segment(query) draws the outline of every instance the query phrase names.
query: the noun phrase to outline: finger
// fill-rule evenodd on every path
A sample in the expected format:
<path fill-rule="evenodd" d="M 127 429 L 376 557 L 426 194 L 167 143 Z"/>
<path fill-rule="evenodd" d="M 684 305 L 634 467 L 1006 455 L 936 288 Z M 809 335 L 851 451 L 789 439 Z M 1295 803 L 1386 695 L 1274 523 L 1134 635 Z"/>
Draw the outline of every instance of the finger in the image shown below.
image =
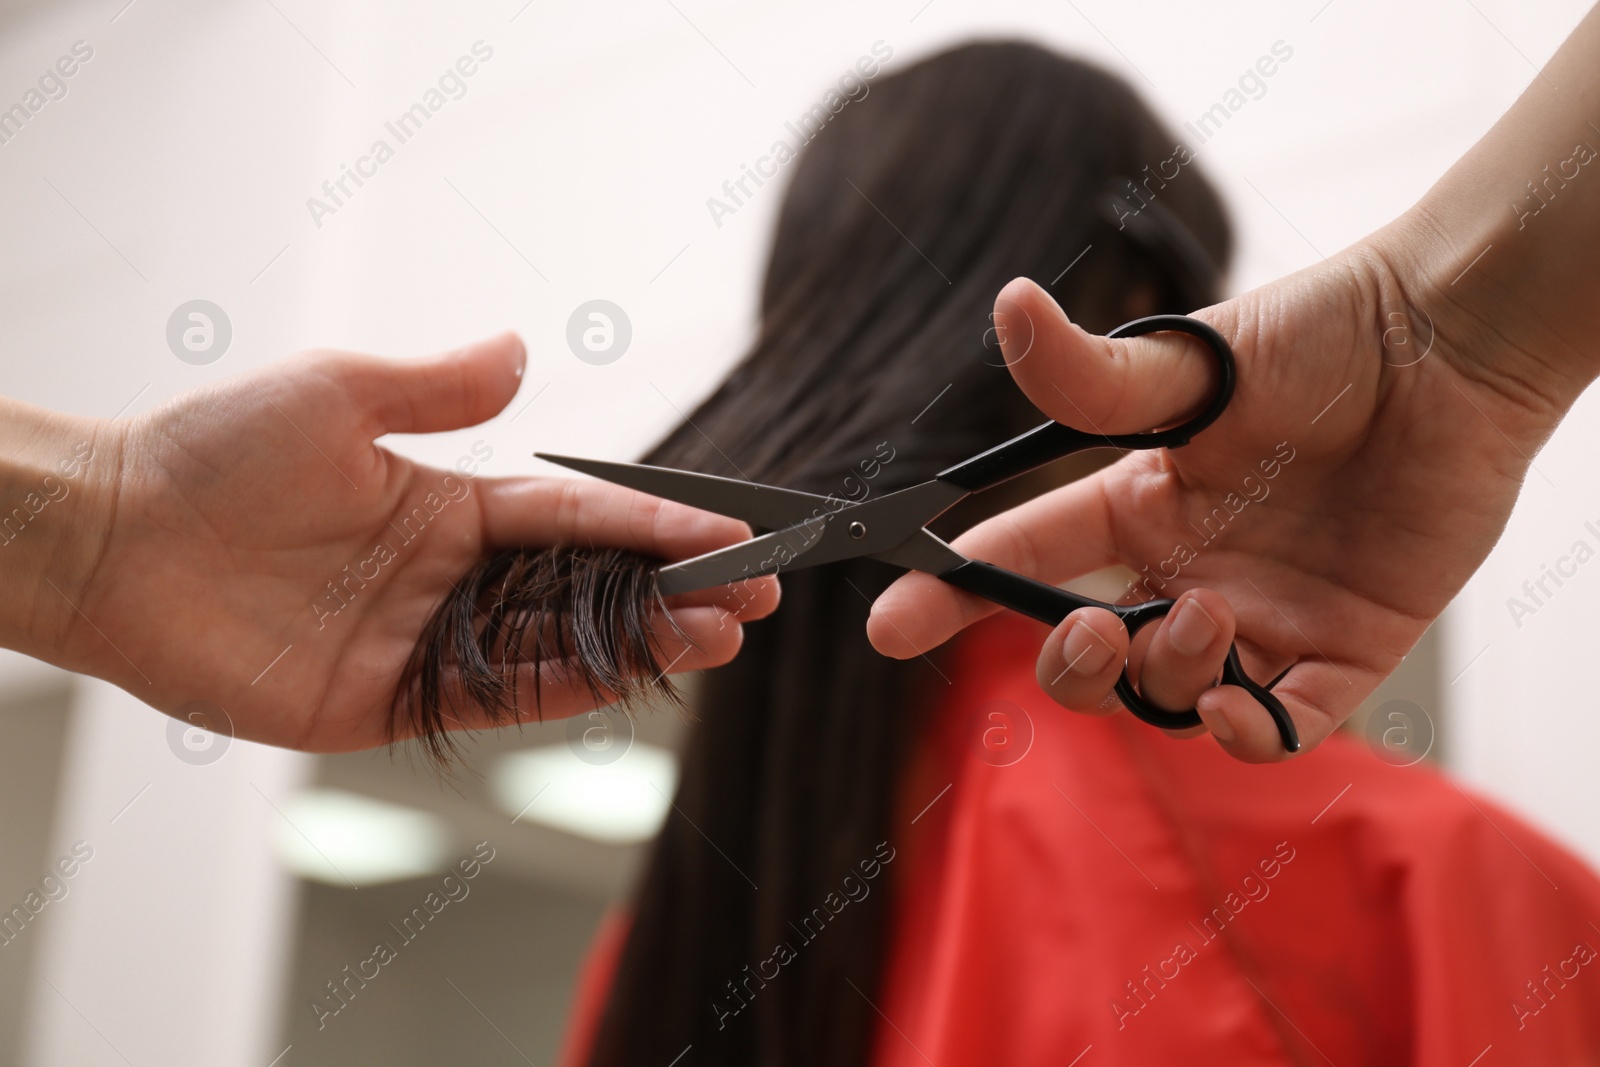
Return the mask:
<path fill-rule="evenodd" d="M 1138 691 L 1150 702 L 1163 709 L 1177 711 L 1193 708 L 1202 694 L 1215 686 L 1231 646 L 1236 626 L 1232 609 L 1224 597 L 1211 590 L 1195 589 L 1181 594 L 1171 611 L 1156 625 L 1149 645 L 1138 665 Z"/>
<path fill-rule="evenodd" d="M 476 484 L 482 500 L 485 539 L 492 548 L 556 544 L 605 545 L 677 561 L 750 538 L 750 528 L 742 522 L 595 479 L 537 478 L 479 478 Z"/>
<path fill-rule="evenodd" d="M 749 578 L 724 586 L 692 591 L 667 598 L 667 605 L 672 609 L 694 606 L 710 606 L 729 613 L 740 623 L 752 621 L 766 617 L 778 608 L 781 597 L 781 584 L 775 578 Z"/>
<path fill-rule="evenodd" d="M 995 301 L 995 321 L 1003 353 L 1016 381 L 1035 405 L 1055 420 L 1085 431 L 1106 434 L 1136 433 L 1174 424 L 1203 406 L 1216 384 L 1216 364 L 1200 341 L 1169 332 L 1116 340 L 1090 334 L 1071 322 L 1051 296 L 1029 279 L 1017 278 L 1004 287 Z"/>
<path fill-rule="evenodd" d="M 699 555 L 749 538 L 751 528 L 741 521 L 592 479 L 540 478 L 478 479 L 487 548 L 565 544 L 598 545 L 621 548 L 672 561 Z M 760 618 L 776 609 L 780 595 L 776 578 L 747 579 L 713 591 L 702 591 L 676 603 L 718 606 L 745 620 Z"/>
<path fill-rule="evenodd" d="M 1115 563 L 1102 474 L 1095 474 L 1039 497 L 980 524 L 958 537 L 952 544 L 960 553 L 1054 584 Z M 1001 609 L 997 605 L 956 589 L 932 576 L 918 572 L 899 578 L 873 604 L 867 627 L 869 640 L 880 653 L 895 658 L 909 658 L 937 646 L 965 627 Z"/>
<path fill-rule="evenodd" d="M 1039 654 L 1036 671 L 1040 686 L 1055 701 L 1072 710 L 1095 715 L 1107 714 L 1118 709 L 1117 702 L 1106 700 L 1121 673 L 1128 655 L 1129 639 L 1125 627 L 1113 613 L 1104 609 L 1084 608 L 1072 613 L 1048 636 Z"/>
<path fill-rule="evenodd" d="M 866 626 L 869 642 L 878 653 L 894 659 L 907 659 L 926 653 L 969 625 L 1000 610 L 998 605 L 959 590 L 924 572 L 912 571 L 893 582 L 872 604 Z"/>
<path fill-rule="evenodd" d="M 348 353 L 313 356 L 339 380 L 358 410 L 365 414 L 374 427 L 374 437 L 387 433 L 429 433 L 472 426 L 487 420 L 505 408 L 519 389 L 526 357 L 523 341 L 510 331 L 495 337 L 418 360 L 401 361 Z"/>
<path fill-rule="evenodd" d="M 655 652 L 659 671 L 668 676 L 719 666 L 734 658 L 742 644 L 742 627 L 716 608 L 694 607 L 672 611 L 672 616 L 688 640 L 679 637 L 663 624 L 656 629 L 662 635 Z M 518 667 L 517 712 L 519 722 L 565 718 L 618 701 L 618 694 L 602 688 L 597 695 L 584 681 L 575 664 L 565 659 L 541 663 L 536 688 L 533 664 L 525 662 Z M 475 707 L 459 696 L 443 709 L 448 730 L 476 730 L 505 724 L 503 715 L 497 722 L 488 712 Z"/>
<path fill-rule="evenodd" d="M 682 632 L 681 637 L 668 626 L 659 625 L 655 654 L 658 670 L 666 676 L 719 666 L 732 660 L 742 646 L 743 628 L 725 612 L 710 607 L 692 607 L 672 611 L 672 618 Z M 575 673 L 559 664 L 546 664 L 541 680 L 541 692 L 536 700 L 532 686 L 519 686 L 519 713 L 542 715 L 546 717 L 566 717 L 598 706 L 593 692 Z M 614 703 L 618 694 L 601 691 L 599 704 Z"/>
<path fill-rule="evenodd" d="M 1303 753 L 1317 746 L 1354 709 L 1354 705 L 1379 679 L 1363 674 L 1364 688 L 1353 685 L 1352 671 L 1323 661 L 1300 661 L 1272 690 L 1285 706 L 1295 724 Z M 1295 754 L 1285 751 L 1278 730 L 1267 710 L 1240 687 L 1224 686 L 1207 691 L 1195 705 L 1208 729 L 1228 753 L 1247 763 L 1279 763 Z"/>

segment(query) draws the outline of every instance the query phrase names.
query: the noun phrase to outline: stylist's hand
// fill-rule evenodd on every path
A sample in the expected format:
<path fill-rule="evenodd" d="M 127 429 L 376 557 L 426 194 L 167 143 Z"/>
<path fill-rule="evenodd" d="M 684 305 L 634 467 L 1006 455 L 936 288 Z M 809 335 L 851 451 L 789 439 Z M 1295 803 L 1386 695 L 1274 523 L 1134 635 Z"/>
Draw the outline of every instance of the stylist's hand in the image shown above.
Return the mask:
<path fill-rule="evenodd" d="M 35 630 L 57 662 L 106 677 L 157 707 L 175 714 L 193 700 L 221 705 L 243 738 L 317 751 L 351 750 L 384 743 L 396 679 L 426 618 L 458 577 L 489 550 L 506 546 L 592 541 L 676 560 L 746 538 L 749 530 L 737 522 L 599 483 L 550 479 L 470 477 L 413 463 L 374 443 L 382 434 L 435 432 L 473 426 L 501 411 L 517 391 L 525 358 L 521 341 L 509 334 L 458 351 L 407 363 L 339 352 L 314 352 L 189 395 L 123 425 L 104 426 L 89 469 L 100 478 L 80 495 L 104 505 L 77 518 L 80 530 L 95 541 L 80 566 L 55 568 L 56 592 L 39 582 Z M 666 639 L 660 653 L 662 666 L 681 672 L 724 662 L 736 654 L 741 632 L 714 606 L 727 590 L 677 599 L 672 614 L 699 649 Z M 593 705 L 586 687 L 547 679 L 541 711 L 545 718 L 572 714 Z M 776 584 L 765 581 L 739 618 L 759 617 L 776 605 Z M 531 686 L 523 686 L 524 712 L 532 718 Z"/>
<path fill-rule="evenodd" d="M 1573 176 L 1595 159 L 1593 115 L 1600 112 L 1600 10 L 1592 9 L 1516 104 L 1415 206 L 1392 225 L 1320 265 L 1198 313 L 1229 341 L 1238 357 L 1239 389 L 1226 414 L 1183 449 L 1129 455 L 1101 473 L 988 522 L 956 542 L 964 552 L 1056 583 L 1119 560 L 1140 574 L 1134 599 L 1174 595 L 1181 601 L 1135 658 L 1141 692 L 1163 708 L 1194 707 L 1224 747 L 1244 760 L 1267 761 L 1284 757 L 1267 712 L 1236 687 L 1212 688 L 1230 640 L 1236 637 L 1250 675 L 1264 682 L 1294 663 L 1277 689 L 1308 747 L 1324 739 L 1397 664 L 1480 564 L 1503 528 L 1534 454 L 1600 369 L 1600 184 Z M 1004 353 L 1032 402 L 1058 421 L 1092 432 L 1136 432 L 1175 422 L 1208 395 L 1207 360 L 1192 342 L 1159 336 L 1113 342 L 1083 334 L 1036 285 L 1018 280 L 1000 294 Z M 1109 693 L 1129 644 L 1110 612 L 1077 612 L 1050 636 L 1038 663 L 1040 680 L 1064 705 L 1094 709 Z M 879 650 L 904 657 L 936 645 L 993 608 L 922 574 L 903 578 L 878 600 L 868 630 Z M 1529 176 L 1551 173 L 1551 159 L 1564 175 L 1559 199 Z"/>
<path fill-rule="evenodd" d="M 1165 708 L 1194 707 L 1224 748 L 1246 761 L 1269 761 L 1285 757 L 1270 717 L 1241 688 L 1213 686 L 1230 642 L 1237 641 L 1248 673 L 1262 683 L 1295 664 L 1277 688 L 1308 749 L 1325 737 L 1391 672 L 1485 557 L 1504 526 L 1531 458 L 1577 390 L 1542 362 L 1483 329 L 1461 303 L 1430 290 L 1419 309 L 1396 284 L 1412 267 L 1396 267 L 1380 239 L 1197 315 L 1218 329 L 1237 353 L 1240 385 L 1230 407 L 1216 423 L 1180 450 L 1130 453 L 1108 468 L 976 527 L 954 543 L 962 552 L 1056 584 L 1119 561 L 1139 574 L 1128 600 L 1175 596 L 1180 602 L 1135 657 L 1141 691 Z M 1035 283 L 1019 278 L 997 300 L 996 321 L 1013 374 L 1034 404 L 1056 421 L 1104 434 L 1136 432 L 1181 421 L 1214 389 L 1211 361 L 1197 341 L 1172 334 L 1113 341 L 1084 333 Z M 1129 651 L 1128 635 L 1111 612 L 1084 608 L 1052 632 L 1039 657 L 1038 678 L 1054 698 L 1070 708 L 1101 711 Z M 910 574 L 891 586 L 875 604 L 868 631 L 877 649 L 897 658 L 923 652 L 997 608 L 924 574 Z"/>

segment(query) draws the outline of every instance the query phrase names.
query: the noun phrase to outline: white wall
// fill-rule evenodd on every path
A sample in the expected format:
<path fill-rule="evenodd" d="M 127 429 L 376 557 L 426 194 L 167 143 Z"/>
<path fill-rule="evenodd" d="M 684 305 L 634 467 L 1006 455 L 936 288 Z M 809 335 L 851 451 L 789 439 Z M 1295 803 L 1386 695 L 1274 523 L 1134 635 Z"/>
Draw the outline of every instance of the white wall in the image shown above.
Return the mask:
<path fill-rule="evenodd" d="M 10 102 L 77 39 L 90 41 L 96 56 L 0 155 L 0 389 L 24 399 L 93 416 L 146 410 L 173 394 L 319 342 L 407 356 L 514 325 L 533 352 L 518 418 L 400 448 L 448 462 L 481 436 L 495 447 L 492 474 L 534 469 L 534 448 L 626 456 L 669 425 L 735 356 L 750 328 L 759 262 L 779 193 L 770 187 L 718 229 L 704 203 L 879 38 L 896 50 L 890 69 L 971 35 L 1022 35 L 1096 58 L 1132 79 L 1176 125 L 1206 110 L 1277 39 L 1295 55 L 1200 154 L 1233 203 L 1244 243 L 1236 283 L 1245 288 L 1330 253 L 1401 211 L 1500 114 L 1585 9 L 1583 0 L 1550 0 L 1536 9 L 1508 0 L 1164 2 L 956 0 L 749 5 L 717 0 L 582 5 L 282 0 L 80 0 L 9 8 L 0 20 L 0 101 Z M 65 843 L 99 825 L 119 787 L 153 782 L 51 925 L 44 972 L 84 1013 L 67 1011 L 41 986 L 33 1062 L 121 1063 L 84 1024 L 90 1018 L 137 1063 L 268 1062 L 263 1023 L 275 962 L 260 950 L 291 917 L 264 864 L 263 809 L 249 785 L 294 781 L 296 757 L 242 748 L 201 777 L 158 747 L 164 723 L 126 696 L 98 689 L 79 713 L 57 835 Z M 1502 601 L 1600 512 L 1587 467 L 1596 433 L 1574 421 L 1539 459 L 1557 488 L 1531 487 L 1506 542 L 1451 616 L 1451 677 L 1487 642 L 1491 648 L 1449 692 L 1461 769 L 1600 858 L 1600 783 L 1584 769 L 1600 738 L 1580 671 L 1594 635 L 1600 563 L 1516 631 Z M 315 227 L 304 203 L 480 38 L 495 54 L 445 108 L 336 214 Z M 198 296 L 218 302 L 234 321 L 234 347 L 216 365 L 193 368 L 166 351 L 162 327 L 175 305 Z M 562 339 L 572 308 L 595 296 L 617 301 L 633 319 L 633 349 L 606 368 L 575 360 Z M 211 888 L 199 911 L 173 894 Z"/>
<path fill-rule="evenodd" d="M 1600 777 L 1594 770 L 1600 751 L 1600 701 L 1592 676 L 1600 627 L 1600 566 L 1590 556 L 1600 552 L 1600 481 L 1595 461 L 1600 440 L 1600 395 L 1591 389 L 1536 461 L 1504 539 L 1453 606 L 1447 636 L 1446 698 L 1457 726 L 1452 765 L 1575 847 L 1593 863 L 1600 863 Z M 1571 577 L 1549 578 L 1558 566 Z M 1523 588 L 1544 578 L 1544 590 Z"/>
<path fill-rule="evenodd" d="M 67 882 L 69 893 L 39 914 L 40 960 L 31 994 L 24 1063 L 44 1067 L 125 1063 L 210 1064 L 267 1063 L 282 1047 L 261 1055 L 278 1037 L 283 979 L 288 967 L 294 886 L 266 845 L 289 795 L 300 783 L 306 759 L 262 746 L 236 741 L 213 764 L 192 766 L 176 759 L 168 745 L 166 721 L 121 691 L 98 681 L 83 684 L 74 716 L 51 860 L 89 855 Z"/>

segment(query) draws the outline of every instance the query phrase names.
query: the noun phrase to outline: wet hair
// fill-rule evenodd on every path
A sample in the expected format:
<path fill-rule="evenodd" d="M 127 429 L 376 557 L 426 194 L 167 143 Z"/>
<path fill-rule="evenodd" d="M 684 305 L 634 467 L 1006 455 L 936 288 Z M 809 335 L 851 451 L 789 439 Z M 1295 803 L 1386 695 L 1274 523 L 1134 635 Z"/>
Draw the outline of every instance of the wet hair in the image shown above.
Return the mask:
<path fill-rule="evenodd" d="M 875 81 L 870 96 L 850 104 L 800 153 L 782 206 L 761 295 L 761 324 L 755 343 L 720 386 L 643 459 L 647 462 L 858 498 L 915 484 L 1041 420 L 1015 387 L 987 331 L 995 293 L 1019 274 L 1038 280 L 1086 329 L 1103 331 L 1141 312 L 1188 311 L 1215 299 L 1231 238 L 1218 196 L 1190 163 L 1172 175 L 1175 141 L 1122 80 L 1027 43 L 993 42 L 958 47 Z M 704 676 L 676 797 L 647 863 L 590 1053 L 591 1067 L 669 1063 L 693 1045 L 692 1063 L 864 1064 L 879 1020 L 873 1005 L 887 945 L 893 882 L 844 909 L 771 980 L 752 990 L 746 966 L 767 959 L 857 866 L 904 832 L 897 810 L 902 773 L 942 696 L 939 654 L 897 662 L 874 654 L 863 633 L 871 601 L 897 573 L 871 560 L 853 560 L 785 575 L 782 609 L 747 628 L 741 656 Z M 436 614 L 407 678 L 414 724 L 436 729 L 441 680 L 454 668 L 509 715 L 507 666 L 519 645 L 483 636 L 498 618 L 521 638 L 548 630 L 587 635 L 585 643 L 544 647 L 571 659 L 578 678 L 624 692 L 622 656 L 637 666 L 649 649 L 637 620 L 658 603 L 639 559 L 635 578 L 608 577 L 575 599 L 556 582 L 531 586 L 496 614 L 509 578 L 601 558 L 593 548 L 502 552 Z M 974 514 L 945 516 L 959 526 Z"/>
<path fill-rule="evenodd" d="M 531 675 L 532 704 L 537 710 L 547 669 L 559 680 L 575 680 L 588 689 L 596 704 L 618 703 L 629 710 L 641 703 L 683 707 L 682 697 L 656 663 L 662 627 L 675 637 L 686 638 L 668 613 L 657 588 L 656 571 L 662 561 L 619 549 L 561 545 L 540 550 L 518 549 L 496 552 L 469 571 L 427 620 L 406 664 L 390 729 L 391 737 L 414 736 L 435 764 L 445 765 L 458 753 L 452 723 L 475 711 L 492 726 L 521 721 L 522 673 Z"/>

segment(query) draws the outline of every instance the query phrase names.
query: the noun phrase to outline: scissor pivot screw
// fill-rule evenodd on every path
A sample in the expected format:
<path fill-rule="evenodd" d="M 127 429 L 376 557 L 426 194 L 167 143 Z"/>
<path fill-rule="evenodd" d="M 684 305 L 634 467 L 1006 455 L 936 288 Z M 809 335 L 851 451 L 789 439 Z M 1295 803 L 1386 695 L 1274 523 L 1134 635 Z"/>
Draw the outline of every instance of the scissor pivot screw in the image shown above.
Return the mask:
<path fill-rule="evenodd" d="M 852 521 L 847 528 L 848 535 L 854 539 L 860 539 L 865 537 L 867 533 L 867 528 L 865 524 L 859 521 Z"/>

